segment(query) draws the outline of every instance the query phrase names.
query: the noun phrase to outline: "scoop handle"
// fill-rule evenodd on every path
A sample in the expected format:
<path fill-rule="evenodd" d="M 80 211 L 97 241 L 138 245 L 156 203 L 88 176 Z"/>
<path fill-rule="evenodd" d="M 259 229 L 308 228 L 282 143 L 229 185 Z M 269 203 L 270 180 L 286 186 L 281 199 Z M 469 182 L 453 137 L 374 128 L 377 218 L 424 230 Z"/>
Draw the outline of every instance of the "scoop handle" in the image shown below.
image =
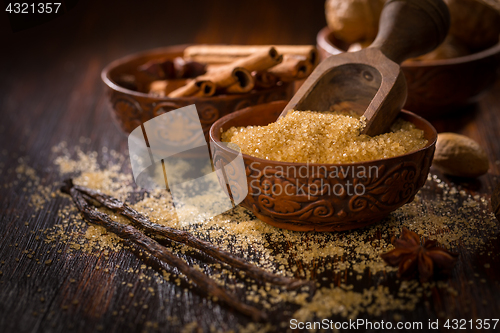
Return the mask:
<path fill-rule="evenodd" d="M 375 40 L 369 47 L 378 49 L 394 62 L 401 64 L 404 60 L 422 55 L 436 48 L 445 38 L 449 29 L 450 23 L 450 15 L 446 4 L 441 0 L 388 0 L 385 5 L 380 18 L 379 31 Z"/>

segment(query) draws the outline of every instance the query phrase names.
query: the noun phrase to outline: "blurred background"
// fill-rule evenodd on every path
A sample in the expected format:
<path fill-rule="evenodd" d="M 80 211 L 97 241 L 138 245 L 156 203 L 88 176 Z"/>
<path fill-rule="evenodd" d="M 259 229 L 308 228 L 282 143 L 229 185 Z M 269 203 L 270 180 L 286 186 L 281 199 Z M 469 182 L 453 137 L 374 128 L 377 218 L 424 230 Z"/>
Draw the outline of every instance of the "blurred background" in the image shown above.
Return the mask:
<path fill-rule="evenodd" d="M 266 1 L 262 0 L 244 1 L 217 0 L 213 1 L 133 1 L 113 0 L 107 1 L 81 0 L 65 14 L 38 26 L 13 33 L 5 12 L 2 13 L 2 21 L 0 27 L 3 47 L 2 57 L 10 62 L 4 69 L 10 74 L 18 64 L 23 65 L 15 70 L 51 70 L 46 68 L 47 62 L 70 66 L 67 62 L 71 61 L 74 66 L 88 65 L 93 55 L 103 60 L 102 67 L 108 62 L 127 54 L 151 48 L 185 43 L 274 44 L 315 44 L 316 34 L 326 23 L 324 12 L 324 1 L 320 0 L 306 1 Z M 44 74 L 39 72 L 31 74 Z"/>
<path fill-rule="evenodd" d="M 50 146 L 70 137 L 90 136 L 88 125 L 105 122 L 99 129 L 120 135 L 118 128 L 112 124 L 105 95 L 105 89 L 100 77 L 100 72 L 109 62 L 129 54 L 153 48 L 171 45 L 190 43 L 290 44 L 315 44 L 317 32 L 326 25 L 324 10 L 324 1 L 267 1 L 263 0 L 245 1 L 218 0 L 214 1 L 166 1 L 80 0 L 63 15 L 43 24 L 16 32 L 12 31 L 7 15 L 2 11 L 0 27 L 2 48 L 0 66 L 0 114 L 2 118 L 1 126 L 8 126 L 14 133 L 25 134 L 11 139 L 14 147 L 26 146 L 26 141 L 38 142 L 37 136 L 51 136 L 43 141 Z M 65 122 L 67 126 L 56 133 L 50 131 L 57 122 Z M 37 151 L 51 147 L 32 147 Z M 125 142 L 124 136 L 119 136 L 120 141 Z M 35 121 L 38 128 L 32 128 Z M 67 127 L 69 121 L 72 128 Z"/>

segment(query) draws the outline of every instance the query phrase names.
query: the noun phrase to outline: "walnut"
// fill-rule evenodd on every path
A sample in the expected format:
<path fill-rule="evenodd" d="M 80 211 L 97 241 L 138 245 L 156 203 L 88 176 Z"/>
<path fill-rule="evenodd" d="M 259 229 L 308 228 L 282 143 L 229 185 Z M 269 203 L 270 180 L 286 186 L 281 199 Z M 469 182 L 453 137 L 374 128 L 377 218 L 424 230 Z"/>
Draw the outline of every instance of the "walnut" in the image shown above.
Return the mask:
<path fill-rule="evenodd" d="M 377 34 L 378 30 L 379 19 L 385 0 L 327 0 L 325 4 L 325 10 L 327 22 L 335 37 L 349 44 L 365 40 L 374 40 Z"/>

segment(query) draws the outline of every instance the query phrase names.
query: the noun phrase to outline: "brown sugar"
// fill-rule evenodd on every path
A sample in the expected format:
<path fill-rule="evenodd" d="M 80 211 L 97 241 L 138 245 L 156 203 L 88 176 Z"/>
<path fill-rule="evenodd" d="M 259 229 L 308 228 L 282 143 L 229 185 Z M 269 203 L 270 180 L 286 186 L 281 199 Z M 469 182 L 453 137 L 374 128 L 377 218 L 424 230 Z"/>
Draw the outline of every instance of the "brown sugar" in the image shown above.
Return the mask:
<path fill-rule="evenodd" d="M 292 111 L 274 123 L 264 126 L 232 127 L 222 134 L 222 141 L 236 143 L 243 153 L 264 159 L 287 162 L 312 163 L 351 163 L 399 156 L 424 147 L 427 143 L 423 131 L 417 128 L 412 123 L 399 119 L 391 126 L 390 132 L 373 137 L 368 136 L 360 133 L 365 125 L 365 119 L 356 115 L 334 112 L 300 111 Z"/>

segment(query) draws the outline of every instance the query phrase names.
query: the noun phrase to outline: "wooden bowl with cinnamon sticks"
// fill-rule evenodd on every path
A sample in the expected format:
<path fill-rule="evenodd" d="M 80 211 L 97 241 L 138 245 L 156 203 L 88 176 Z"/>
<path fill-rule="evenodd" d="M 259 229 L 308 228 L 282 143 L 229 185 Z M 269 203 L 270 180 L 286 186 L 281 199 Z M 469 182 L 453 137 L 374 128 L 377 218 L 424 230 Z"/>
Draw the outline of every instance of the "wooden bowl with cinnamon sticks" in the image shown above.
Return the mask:
<path fill-rule="evenodd" d="M 116 60 L 103 69 L 101 76 L 108 89 L 108 94 L 114 118 L 125 133 L 129 133 L 143 123 L 163 113 L 195 103 L 206 137 L 212 124 L 218 119 L 234 111 L 250 106 L 280 100 L 289 100 L 294 94 L 294 81 L 304 79 L 312 72 L 318 61 L 318 54 L 314 46 L 300 45 L 273 46 L 269 45 L 242 46 L 236 45 L 178 45 L 146 51 Z"/>

